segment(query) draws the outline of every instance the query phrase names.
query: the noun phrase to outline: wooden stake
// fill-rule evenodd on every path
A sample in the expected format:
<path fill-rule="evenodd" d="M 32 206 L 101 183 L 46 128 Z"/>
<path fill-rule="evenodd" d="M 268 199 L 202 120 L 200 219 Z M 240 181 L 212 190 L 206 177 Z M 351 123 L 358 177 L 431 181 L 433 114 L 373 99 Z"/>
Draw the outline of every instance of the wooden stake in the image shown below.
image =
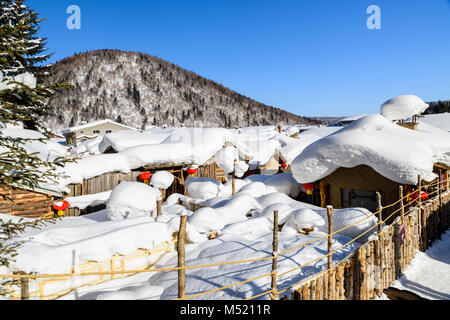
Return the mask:
<path fill-rule="evenodd" d="M 381 194 L 378 192 L 376 192 L 377 201 L 378 205 L 377 209 L 378 213 L 379 224 L 378 225 L 378 232 L 380 233 L 382 230 L 382 220 L 383 222 L 382 215 L 382 209 Z"/>
<path fill-rule="evenodd" d="M 333 207 L 331 206 L 327 206 L 328 227 L 328 268 L 329 270 L 332 266 L 332 241 L 333 235 L 332 237 L 333 229 Z"/>
<path fill-rule="evenodd" d="M 400 185 L 399 190 L 400 205 L 401 221 L 402 225 L 404 222 L 404 216 L 405 212 L 404 205 L 404 197 L 403 186 L 401 186 Z"/>
<path fill-rule="evenodd" d="M 439 169 L 438 184 L 438 189 L 437 189 L 439 200 L 439 213 L 441 212 L 442 204 L 442 196 L 441 198 L 442 191 L 441 187 L 442 181 L 442 171 L 443 170 Z"/>
<path fill-rule="evenodd" d="M 275 301 L 278 297 L 277 288 L 277 270 L 278 248 L 278 218 L 279 214 L 278 210 L 274 210 L 273 232 L 273 253 L 272 268 L 272 277 L 271 290 L 272 288 L 271 299 Z"/>
<path fill-rule="evenodd" d="M 234 167 L 232 174 L 232 195 L 235 195 L 236 191 L 235 180 L 236 179 L 235 172 L 236 164 L 237 160 L 234 160 L 234 165 L 233 169 Z"/>
<path fill-rule="evenodd" d="M 28 300 L 30 299 L 29 286 L 29 278 L 20 278 L 21 299 L 22 300 Z M 24 272 L 20 272 L 16 274 L 25 274 Z"/>
<path fill-rule="evenodd" d="M 180 226 L 178 236 L 177 250 L 178 254 L 178 267 L 180 268 L 178 271 L 178 298 L 182 300 L 185 296 L 186 292 L 185 280 L 186 282 L 185 275 L 185 246 L 184 248 L 186 232 L 187 216 L 183 215 L 180 220 Z"/>
<path fill-rule="evenodd" d="M 163 193 L 164 195 L 163 191 L 165 190 L 160 189 L 161 195 L 161 200 L 157 200 L 157 216 L 161 216 L 162 214 L 162 203 L 164 198 L 163 197 Z"/>

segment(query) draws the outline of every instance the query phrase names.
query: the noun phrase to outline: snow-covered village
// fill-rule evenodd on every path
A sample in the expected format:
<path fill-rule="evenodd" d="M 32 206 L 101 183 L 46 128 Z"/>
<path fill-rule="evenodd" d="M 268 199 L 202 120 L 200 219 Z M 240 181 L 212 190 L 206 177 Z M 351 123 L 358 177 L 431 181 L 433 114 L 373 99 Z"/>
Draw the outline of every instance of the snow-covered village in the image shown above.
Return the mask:
<path fill-rule="evenodd" d="M 364 98 L 371 108 L 354 108 L 344 116 L 327 110 L 328 118 L 317 110 L 305 116 L 265 105 L 153 56 L 118 50 L 97 49 L 52 63 L 47 49 L 54 40 L 39 28 L 50 9 L 39 1 L 0 0 L 0 235 L 0 300 L 263 300 L 450 300 L 450 105 L 447 81 L 447 96 L 431 100 L 426 90 L 405 90 L 391 82 L 380 98 Z M 89 28 L 87 3 L 83 12 L 83 4 L 60 14 L 75 31 L 78 19 L 86 12 L 85 29 Z M 362 10 L 364 19 L 376 19 Z M 432 75 L 425 80 L 435 84 Z"/>

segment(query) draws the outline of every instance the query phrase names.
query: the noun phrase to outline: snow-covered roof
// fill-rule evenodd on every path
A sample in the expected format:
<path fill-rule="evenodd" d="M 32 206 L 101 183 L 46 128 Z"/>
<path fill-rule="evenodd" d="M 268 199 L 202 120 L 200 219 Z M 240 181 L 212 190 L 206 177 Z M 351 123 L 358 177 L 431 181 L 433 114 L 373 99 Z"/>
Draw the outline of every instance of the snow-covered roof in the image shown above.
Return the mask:
<path fill-rule="evenodd" d="M 417 184 L 418 174 L 426 181 L 432 181 L 436 176 L 433 172 L 433 164 L 440 163 L 450 166 L 450 134 L 442 130 L 423 126 L 416 131 L 401 127 L 380 115 L 370 115 L 360 119 L 346 127 L 311 144 L 293 161 L 291 166 L 295 179 L 300 183 L 307 183 L 317 181 L 329 175 L 341 167 L 351 168 L 360 165 L 368 165 L 380 174 L 389 179 L 404 184 Z"/>
<path fill-rule="evenodd" d="M 133 128 L 117 122 L 113 121 L 109 119 L 104 119 L 106 120 L 100 120 L 94 121 L 84 124 L 79 125 L 61 130 L 62 133 L 69 133 L 89 128 L 104 124 L 112 124 L 120 126 L 126 129 L 133 130 L 138 130 L 135 128 Z"/>
<path fill-rule="evenodd" d="M 359 115 L 347 117 L 340 120 L 340 122 L 352 122 L 358 120 L 363 117 L 367 116 L 369 114 L 361 114 L 363 115 Z"/>

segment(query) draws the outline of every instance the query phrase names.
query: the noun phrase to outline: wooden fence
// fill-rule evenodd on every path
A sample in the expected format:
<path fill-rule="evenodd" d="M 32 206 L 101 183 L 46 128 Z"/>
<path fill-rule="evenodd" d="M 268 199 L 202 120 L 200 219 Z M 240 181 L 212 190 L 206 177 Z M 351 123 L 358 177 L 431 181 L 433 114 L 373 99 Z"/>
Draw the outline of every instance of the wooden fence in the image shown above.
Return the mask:
<path fill-rule="evenodd" d="M 448 193 L 421 205 L 423 209 L 411 208 L 402 220 L 400 216 L 390 225 L 384 228 L 378 235 L 376 239 L 370 241 L 358 249 L 352 257 L 337 264 L 323 274 L 296 288 L 290 298 L 294 300 L 367 300 L 376 298 L 398 278 L 415 256 L 418 250 L 424 251 L 447 230 L 450 228 L 450 194 Z"/>
<path fill-rule="evenodd" d="M 247 299 L 249 300 L 268 295 L 273 299 L 316 300 L 369 300 L 381 295 L 384 289 L 389 288 L 394 280 L 398 278 L 412 260 L 418 250 L 426 251 L 431 244 L 450 228 L 450 194 L 448 186 L 444 187 L 440 181 L 426 186 L 427 190 L 435 189 L 427 194 L 433 197 L 423 203 L 419 195 L 423 187 L 419 184 L 419 189 L 403 197 L 403 190 L 400 189 L 400 200 L 383 208 L 379 198 L 379 208 L 376 213 L 353 224 L 358 224 L 374 216 L 381 218 L 383 210 L 398 208 L 391 215 L 396 217 L 391 225 L 384 224 L 392 217 L 386 217 L 384 221 L 380 219 L 377 224 L 339 248 L 332 248 L 332 236 L 344 230 L 332 231 L 331 225 L 333 217 L 332 206 L 327 207 L 330 228 L 328 234 L 309 242 L 279 252 L 277 241 L 277 211 L 274 212 L 274 236 L 272 256 L 238 261 L 230 261 L 198 266 L 186 266 L 183 260 L 184 254 L 183 241 L 177 241 L 179 263 L 178 267 L 155 269 L 149 267 L 139 270 L 117 271 L 112 266 L 111 271 L 85 272 L 55 275 L 0 275 L 0 278 L 21 279 L 21 294 L 21 299 L 29 299 L 29 280 L 48 279 L 55 278 L 59 281 L 65 278 L 111 275 L 111 279 L 116 275 L 134 274 L 144 272 L 152 272 L 179 271 L 179 289 L 185 286 L 185 270 L 205 268 L 221 265 L 238 264 L 266 260 L 273 260 L 272 272 L 222 287 L 188 296 L 184 295 L 185 289 L 181 290 L 180 299 L 192 299 L 269 276 L 272 280 L 271 289 Z M 277 270 L 277 258 L 287 252 L 328 237 L 328 254 L 324 255 L 290 270 L 285 270 L 280 275 Z M 298 270 L 328 257 L 328 268 L 287 288 L 277 288 L 277 278 L 287 273 Z M 332 256 L 368 232 L 372 234 L 375 227 L 379 230 L 373 234 L 367 242 L 336 264 L 332 264 Z M 179 239 L 184 239 L 185 227 L 181 218 L 179 231 L 175 236 Z M 92 285 L 91 281 L 84 285 Z"/>

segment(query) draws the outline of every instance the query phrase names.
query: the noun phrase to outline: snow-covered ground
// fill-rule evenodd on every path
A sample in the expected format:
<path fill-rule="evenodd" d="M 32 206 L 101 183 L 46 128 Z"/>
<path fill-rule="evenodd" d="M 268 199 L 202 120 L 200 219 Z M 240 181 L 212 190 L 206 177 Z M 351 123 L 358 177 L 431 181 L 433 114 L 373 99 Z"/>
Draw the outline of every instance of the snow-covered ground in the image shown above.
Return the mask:
<path fill-rule="evenodd" d="M 425 252 L 418 252 L 413 260 L 403 273 L 400 278 L 393 283 L 392 286 L 399 289 L 413 292 L 424 298 L 434 300 L 450 300 L 450 229 Z"/>
<path fill-rule="evenodd" d="M 259 276 L 264 276 L 247 283 L 199 297 L 199 299 L 239 299 L 248 298 L 270 289 L 270 274 L 271 269 L 273 216 L 274 209 L 279 211 L 279 224 L 282 228 L 279 234 L 279 252 L 316 239 L 314 243 L 281 254 L 279 261 L 279 274 L 319 258 L 315 263 L 280 277 L 278 286 L 286 288 L 326 268 L 326 258 L 319 259 L 327 252 L 327 233 L 326 209 L 297 201 L 289 197 L 297 184 L 290 173 L 273 176 L 254 175 L 247 179 L 236 181 L 237 193 L 232 197 L 228 187 L 217 181 L 219 194 L 201 192 L 203 188 L 210 189 L 209 179 L 189 178 L 187 182 L 190 197 L 173 194 L 162 205 L 162 216 L 150 217 L 150 211 L 154 210 L 156 201 L 160 195 L 159 190 L 143 183 L 123 182 L 110 193 L 106 209 L 89 215 L 65 218 L 40 230 L 30 230 L 21 238 L 26 241 L 19 250 L 19 254 L 6 272 L 17 271 L 44 273 L 65 273 L 75 266 L 91 261 L 105 261 L 115 254 L 129 254 L 140 248 L 149 249 L 165 241 L 170 241 L 178 228 L 181 215 L 188 215 L 186 257 L 186 266 L 204 265 L 262 258 L 266 259 L 247 263 L 231 264 L 187 270 L 187 295 L 212 290 Z M 128 297 L 140 298 L 171 299 L 177 296 L 177 272 L 147 273 L 80 289 L 63 298 L 124 299 Z M 377 219 L 368 210 L 361 208 L 335 210 L 334 231 L 364 219 L 363 223 L 346 229 L 334 237 L 333 244 L 335 249 L 347 243 L 352 242 L 333 256 L 336 262 L 357 249 L 362 244 L 351 240 L 377 223 Z M 160 268 L 177 267 L 177 255 L 173 251 L 162 258 L 155 267 Z M 315 230 L 307 236 L 299 234 L 302 229 L 311 227 Z M 198 203 L 202 208 L 192 212 L 188 203 Z M 218 232 L 217 238 L 208 241 L 208 234 Z M 180 198 L 186 201 L 186 207 L 178 204 Z M 195 180 L 197 186 L 194 190 L 189 187 Z M 80 201 L 81 205 L 96 197 Z"/>
<path fill-rule="evenodd" d="M 173 238 L 178 229 L 181 216 L 188 216 L 186 255 L 186 266 L 221 264 L 186 271 L 186 296 L 213 290 L 239 282 L 249 281 L 243 284 L 212 292 L 197 299 L 245 299 L 269 290 L 272 252 L 273 212 L 279 211 L 279 252 L 278 273 L 283 273 L 317 259 L 314 263 L 281 276 L 277 286 L 282 290 L 327 268 L 326 258 L 319 259 L 328 252 L 326 235 L 328 224 L 325 209 L 294 200 L 302 189 L 302 183 L 318 181 L 340 167 L 352 167 L 363 164 L 368 165 L 391 180 L 407 184 L 415 184 L 419 173 L 426 180 L 434 180 L 433 165 L 437 162 L 450 165 L 450 133 L 423 120 L 416 131 L 397 126 L 393 121 L 422 112 L 426 105 L 416 96 L 404 96 L 389 100 L 382 108 L 383 115 L 367 115 L 344 127 L 314 127 L 300 134 L 298 126 L 284 126 L 280 133 L 275 126 L 233 129 L 213 128 L 152 128 L 146 131 L 131 131 L 114 133 L 79 145 L 71 151 L 55 142 L 46 144 L 36 141 L 24 145 L 29 152 L 37 151 L 42 158 L 75 155 L 81 157 L 77 163 L 69 163 L 60 171 L 68 176 L 59 181 L 58 190 L 64 190 L 70 184 L 108 172 L 126 172 L 147 165 L 167 165 L 200 166 L 213 159 L 228 174 L 235 171 L 240 178 L 249 169 L 266 163 L 278 151 L 291 166 L 292 172 L 273 175 L 256 175 L 236 180 L 236 194 L 232 195 L 231 180 L 225 183 L 205 178 L 190 178 L 186 180 L 187 195 L 173 194 L 162 204 L 162 216 L 150 216 L 150 212 L 155 212 L 162 189 L 168 188 L 175 178 L 168 172 L 155 173 L 149 185 L 137 182 L 123 182 L 112 191 L 66 199 L 75 207 L 84 208 L 90 205 L 106 203 L 106 210 L 79 217 L 67 217 L 40 230 L 28 230 L 23 236 L 24 243 L 11 267 L 1 272 L 66 273 L 74 266 L 91 261 L 105 261 L 115 254 L 127 255 L 139 249 L 149 249 Z M 177 297 L 177 271 L 161 271 L 144 273 L 78 289 L 60 299 L 172 299 Z M 448 298 L 448 294 L 449 234 L 424 254 L 419 254 L 395 285 L 426 292 L 431 297 Z M 332 256 L 336 262 L 357 249 L 370 235 L 351 242 L 354 238 L 377 224 L 377 218 L 365 208 L 335 209 L 334 231 L 352 225 L 361 219 L 366 221 L 349 228 L 333 237 L 333 248 L 352 243 Z M 6 128 L 2 132 L 4 136 L 41 138 L 40 134 L 21 128 Z M 176 252 L 170 252 L 157 261 L 156 268 L 168 268 L 177 266 Z M 261 258 L 261 260 L 235 264 L 228 262 Z M 285 250 L 313 240 L 317 241 L 290 251 Z M 119 152 L 115 154 L 100 154 L 110 147 Z M 307 235 L 301 234 L 303 229 L 312 227 L 314 231 Z M 196 204 L 199 209 L 194 211 L 190 204 Z M 217 233 L 217 237 L 211 240 L 209 235 Z"/>

